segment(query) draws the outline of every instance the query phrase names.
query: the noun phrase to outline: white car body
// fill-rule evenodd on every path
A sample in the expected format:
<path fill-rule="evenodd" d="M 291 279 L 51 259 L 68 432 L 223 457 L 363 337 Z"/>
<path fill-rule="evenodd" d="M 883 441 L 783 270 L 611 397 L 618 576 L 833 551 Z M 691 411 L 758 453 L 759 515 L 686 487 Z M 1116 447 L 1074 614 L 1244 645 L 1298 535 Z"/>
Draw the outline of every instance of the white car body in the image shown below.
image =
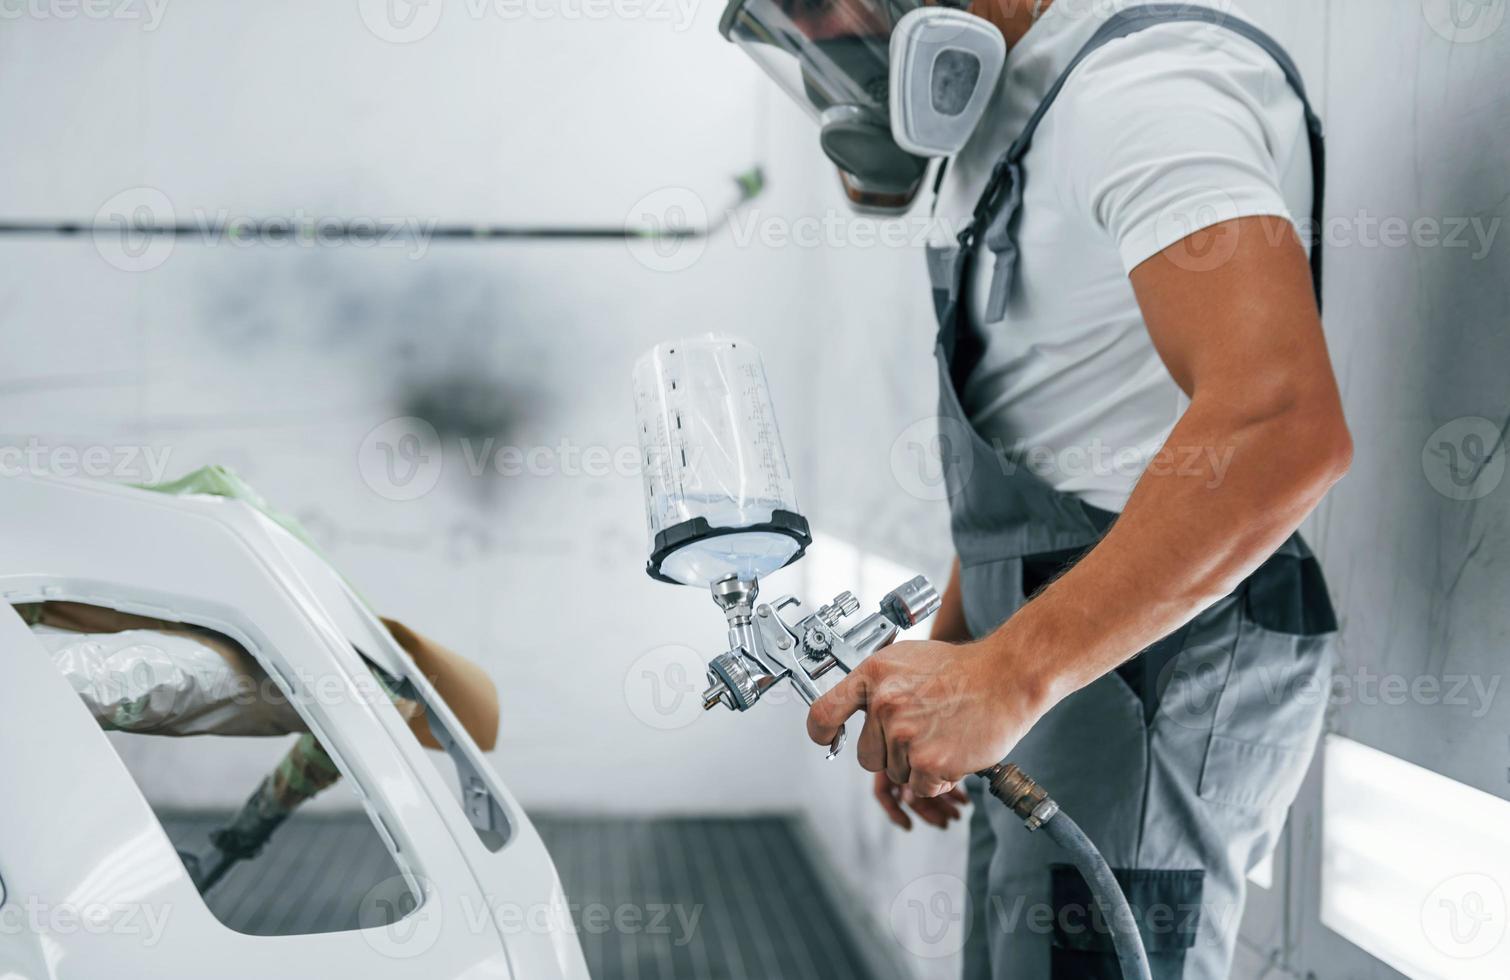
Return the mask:
<path fill-rule="evenodd" d="M 394 925 L 315 935 L 256 937 L 229 930 L 207 908 L 149 804 L 102 731 L 13 609 L 0 605 L 0 893 L 0 980 L 112 980 L 122 977 L 246 980 L 433 978 L 586 980 L 588 974 L 555 867 L 529 820 L 465 731 L 367 607 L 318 555 L 277 524 L 242 501 L 208 495 L 172 496 L 112 485 L 34 477 L 0 478 L 0 597 L 10 604 L 43 600 L 77 601 L 211 628 L 241 641 L 291 698 L 368 811 L 421 907 Z M 389 701 L 371 697 L 371 675 L 362 655 L 394 676 L 409 678 L 453 737 L 476 782 L 465 810 Z M 506 822 L 504 845 L 490 852 L 473 827 L 489 818 Z"/>

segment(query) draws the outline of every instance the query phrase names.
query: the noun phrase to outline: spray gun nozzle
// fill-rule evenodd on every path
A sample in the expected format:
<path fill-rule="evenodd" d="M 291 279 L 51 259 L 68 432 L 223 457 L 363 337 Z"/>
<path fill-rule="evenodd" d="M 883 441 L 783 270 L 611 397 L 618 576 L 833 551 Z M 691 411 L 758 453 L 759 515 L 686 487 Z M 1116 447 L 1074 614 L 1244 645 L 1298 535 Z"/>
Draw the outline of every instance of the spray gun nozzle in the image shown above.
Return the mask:
<path fill-rule="evenodd" d="M 711 710 L 720 704 L 724 704 L 729 688 L 721 681 L 715 681 L 703 694 L 703 710 Z"/>

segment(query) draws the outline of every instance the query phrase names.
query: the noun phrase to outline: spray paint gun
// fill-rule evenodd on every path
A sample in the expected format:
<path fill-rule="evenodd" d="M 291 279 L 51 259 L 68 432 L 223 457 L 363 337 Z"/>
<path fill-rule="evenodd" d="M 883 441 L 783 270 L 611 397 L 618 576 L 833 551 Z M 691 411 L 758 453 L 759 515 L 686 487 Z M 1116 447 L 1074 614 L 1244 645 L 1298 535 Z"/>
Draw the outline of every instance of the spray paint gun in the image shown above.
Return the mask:
<path fill-rule="evenodd" d="M 758 602 L 760 578 L 800 558 L 811 541 L 807 521 L 799 514 L 759 352 L 743 341 L 709 337 L 659 345 L 640 359 L 635 368 L 635 389 L 652 549 L 647 572 L 660 581 L 707 587 L 727 619 L 729 649 L 710 661 L 704 706 L 746 711 L 779 682 L 789 681 L 809 706 L 821 695 L 815 681 L 836 668 L 844 673 L 937 610 L 940 596 L 926 578 L 919 576 L 886 594 L 879 610 L 846 627 L 845 621 L 859 612 L 860 602 L 848 591 L 803 617 L 795 616 L 801 600 L 788 594 L 770 604 Z M 830 758 L 842 748 L 843 729 L 830 747 Z"/>
<path fill-rule="evenodd" d="M 831 603 L 792 623 L 782 612 L 800 605 L 800 599 L 787 595 L 770 604 L 756 604 L 759 582 L 730 575 L 711 584 L 714 601 L 724 610 L 729 626 L 729 650 L 712 659 L 708 668 L 709 687 L 704 694 L 704 705 L 708 710 L 720 704 L 741 712 L 753 706 L 767 690 L 784 680 L 790 681 L 806 704 L 811 705 L 821 694 L 813 683 L 836 667 L 847 675 L 860 660 L 893 642 L 899 633 L 932 615 L 939 608 L 939 595 L 925 577 L 918 576 L 884 596 L 879 609 L 846 630 L 841 621 L 859 611 L 859 601 L 848 591 L 839 594 Z M 829 759 L 840 753 L 846 737 L 842 725 L 829 751 Z"/>
<path fill-rule="evenodd" d="M 801 602 L 789 595 L 769 604 L 759 602 L 759 579 L 799 559 L 811 542 L 808 524 L 797 509 L 763 366 L 757 352 L 745 342 L 713 336 L 658 345 L 635 363 L 634 380 L 651 546 L 647 572 L 658 581 L 708 588 L 727 619 L 729 649 L 710 660 L 704 706 L 747 711 L 777 684 L 789 680 L 809 706 L 820 696 L 815 682 L 836 667 L 845 673 L 937 610 L 941 599 L 927 579 L 919 576 L 888 593 L 875 611 L 847 628 L 843 622 L 859 612 L 860 602 L 848 591 L 806 616 L 787 618 Z M 1010 808 L 1031 832 L 1041 829 L 1064 848 L 1088 883 L 1110 928 L 1126 980 L 1150 980 L 1149 965 L 1133 913 L 1100 852 L 1043 788 L 1015 765 L 1004 762 L 978 773 L 990 794 Z M 831 759 L 841 750 L 845 735 L 842 728 L 828 750 Z"/>

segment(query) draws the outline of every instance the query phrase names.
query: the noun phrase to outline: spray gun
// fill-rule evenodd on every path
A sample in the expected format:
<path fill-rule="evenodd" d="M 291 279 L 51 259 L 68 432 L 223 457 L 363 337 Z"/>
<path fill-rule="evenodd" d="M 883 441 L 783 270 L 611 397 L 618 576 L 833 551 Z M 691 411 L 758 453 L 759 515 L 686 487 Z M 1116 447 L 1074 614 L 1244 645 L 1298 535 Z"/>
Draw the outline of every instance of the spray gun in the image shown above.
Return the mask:
<path fill-rule="evenodd" d="M 939 595 L 925 577 L 918 576 L 884 596 L 878 610 L 846 629 L 841 622 L 859 611 L 859 601 L 850 591 L 840 593 L 831 603 L 792 623 L 783 612 L 801 605 L 796 596 L 785 596 L 770 604 L 756 604 L 759 582 L 730 574 L 710 585 L 714 600 L 724 611 L 728 624 L 730 649 L 709 662 L 704 705 L 708 710 L 720 704 L 737 711 L 749 710 L 765 692 L 783 680 L 790 680 L 805 703 L 811 705 L 821 694 L 813 683 L 835 668 L 847 674 L 864 658 L 893 642 L 901 630 L 910 628 L 933 614 L 939 608 Z M 845 732 L 842 726 L 830 747 L 829 758 L 836 756 L 844 745 Z"/>
<path fill-rule="evenodd" d="M 845 673 L 939 609 L 940 596 L 926 578 L 918 576 L 886 594 L 877 610 L 847 628 L 844 621 L 860 612 L 859 600 L 848 591 L 806 616 L 794 617 L 800 601 L 790 594 L 768 604 L 759 602 L 759 579 L 799 559 L 812 542 L 808 523 L 798 510 L 759 353 L 743 341 L 710 336 L 658 345 L 635 363 L 634 380 L 651 544 L 647 573 L 658 581 L 708 588 L 727 621 L 729 649 L 710 660 L 703 707 L 747 711 L 780 682 L 789 680 L 809 706 L 821 696 L 815 682 L 836 668 Z M 977 773 L 993 796 L 1009 807 L 1031 832 L 1041 829 L 1065 849 L 1085 878 L 1110 929 L 1125 979 L 1150 980 L 1150 968 L 1135 917 L 1102 855 L 1043 788 L 1013 764 L 1003 762 Z M 828 751 L 831 759 L 842 749 L 846 734 L 842 727 Z"/>
<path fill-rule="evenodd" d="M 728 622 L 728 650 L 710 661 L 704 706 L 747 711 L 771 688 L 788 680 L 809 706 L 821 695 L 815 682 L 836 668 L 844 673 L 937 610 L 940 596 L 921 575 L 888 593 L 877 611 L 846 628 L 844 621 L 859 612 L 860 602 L 848 591 L 803 618 L 791 615 L 802 603 L 790 594 L 768 604 L 758 602 L 760 578 L 802 557 L 811 541 L 808 523 L 798 511 L 759 352 L 743 341 L 709 337 L 659 345 L 636 362 L 634 378 L 652 550 L 646 571 L 659 581 L 707 587 Z M 844 740 L 842 729 L 829 754 L 837 754 Z"/>

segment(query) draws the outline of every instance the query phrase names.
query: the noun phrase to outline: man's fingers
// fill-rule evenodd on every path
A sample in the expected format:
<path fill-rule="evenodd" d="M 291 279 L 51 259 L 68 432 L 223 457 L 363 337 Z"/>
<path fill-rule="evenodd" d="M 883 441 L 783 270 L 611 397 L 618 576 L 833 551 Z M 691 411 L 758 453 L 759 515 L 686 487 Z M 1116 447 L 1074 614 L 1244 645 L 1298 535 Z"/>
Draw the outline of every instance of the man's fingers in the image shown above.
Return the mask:
<path fill-rule="evenodd" d="M 922 764 L 912 765 L 909 772 L 908 787 L 914 795 L 920 798 L 933 798 L 947 793 L 955 788 L 956 782 L 939 775 L 937 763 L 926 759 Z"/>
<path fill-rule="evenodd" d="M 856 749 L 857 759 L 862 768 L 872 773 L 882 773 L 886 765 L 886 746 L 884 734 L 880 721 L 874 713 L 867 713 L 865 722 L 858 740 Z"/>
<path fill-rule="evenodd" d="M 886 741 L 886 762 L 885 771 L 890 780 L 900 786 L 904 786 L 908 784 L 911 773 L 911 768 L 908 758 L 907 746 L 896 739 L 888 737 Z"/>
<path fill-rule="evenodd" d="M 909 771 L 908 786 L 918 798 L 934 798 L 947 791 L 951 784 L 937 776 L 915 769 Z"/>
<path fill-rule="evenodd" d="M 931 798 L 918 798 L 910 788 L 902 787 L 900 791 L 901 800 L 924 822 L 940 829 L 946 829 L 951 821 L 962 817 L 959 810 L 947 795 Z"/>
<path fill-rule="evenodd" d="M 961 786 L 957 785 L 946 794 L 944 797 L 950 799 L 962 804 L 969 804 L 970 800 L 969 793 Z"/>
<path fill-rule="evenodd" d="M 913 822 L 903 809 L 898 799 L 899 793 L 899 788 L 895 786 L 882 774 L 878 774 L 873 791 L 876 798 L 886 812 L 893 823 L 905 830 L 910 830 Z"/>
<path fill-rule="evenodd" d="M 901 788 L 901 800 L 908 805 L 916 815 L 926 823 L 943 830 L 947 825 L 948 817 L 932 800 L 920 800 L 913 795 L 909 789 Z"/>
<path fill-rule="evenodd" d="M 869 700 L 870 686 L 869 674 L 865 669 L 866 664 L 862 664 L 829 692 L 821 697 L 811 706 L 807 721 L 808 734 L 814 742 L 826 746 L 831 744 L 844 722 L 856 712 L 865 708 Z"/>
<path fill-rule="evenodd" d="M 961 818 L 961 812 L 957 805 L 951 801 L 947 794 L 929 799 L 919 799 L 914 805 L 915 810 L 921 806 L 942 814 L 949 820 Z"/>

